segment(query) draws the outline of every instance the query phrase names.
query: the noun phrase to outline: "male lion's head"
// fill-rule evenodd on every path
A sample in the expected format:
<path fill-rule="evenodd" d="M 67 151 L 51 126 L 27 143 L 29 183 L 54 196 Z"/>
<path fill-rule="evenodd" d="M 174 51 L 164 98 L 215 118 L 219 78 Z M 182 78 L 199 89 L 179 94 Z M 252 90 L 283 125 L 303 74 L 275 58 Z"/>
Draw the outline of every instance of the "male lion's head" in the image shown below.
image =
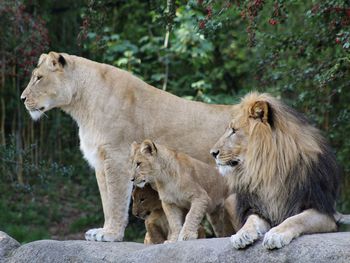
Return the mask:
<path fill-rule="evenodd" d="M 48 54 L 42 54 L 39 59 L 37 66 L 33 71 L 30 81 L 26 88 L 22 93 L 21 98 L 30 114 L 33 119 L 37 120 L 42 116 L 44 112 L 56 107 L 61 107 L 67 105 L 71 102 L 73 95 L 73 88 L 69 80 L 69 75 L 67 72 L 72 65 L 67 54 L 51 52 Z"/>
<path fill-rule="evenodd" d="M 146 183 L 153 183 L 152 174 L 159 169 L 155 160 L 157 153 L 157 149 L 154 143 L 150 140 L 146 140 L 139 144 L 134 141 L 131 145 L 131 180 L 135 186 L 140 187 L 144 187 Z"/>
<path fill-rule="evenodd" d="M 144 188 L 135 187 L 132 194 L 133 203 L 132 207 L 132 211 L 133 215 L 140 218 L 145 219 L 150 215 L 152 211 L 162 208 L 158 193 L 157 191 L 153 190 L 149 184 L 148 184 L 143 187 Z"/>

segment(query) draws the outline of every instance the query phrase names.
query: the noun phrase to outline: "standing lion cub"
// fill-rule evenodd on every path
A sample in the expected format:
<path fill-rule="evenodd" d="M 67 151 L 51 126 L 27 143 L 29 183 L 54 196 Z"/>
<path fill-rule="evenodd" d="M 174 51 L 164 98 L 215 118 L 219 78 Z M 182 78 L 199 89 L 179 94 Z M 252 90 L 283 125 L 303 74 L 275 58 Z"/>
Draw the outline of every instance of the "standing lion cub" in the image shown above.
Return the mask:
<path fill-rule="evenodd" d="M 205 214 L 213 227 L 216 236 L 224 236 L 224 226 L 231 223 L 223 222 L 230 219 L 224 216 L 224 203 L 227 193 L 227 189 L 224 178 L 219 175 L 216 169 L 183 153 L 179 153 L 159 144 L 156 144 L 150 140 L 146 140 L 139 144 L 135 142 L 131 145 L 132 167 L 132 180 L 135 185 L 139 187 L 144 187 L 147 182 L 155 185 L 158 191 L 164 211 L 168 220 L 171 233 L 168 239 L 168 242 L 196 239 L 198 236 L 198 228 Z M 183 209 L 189 210 L 184 220 Z"/>

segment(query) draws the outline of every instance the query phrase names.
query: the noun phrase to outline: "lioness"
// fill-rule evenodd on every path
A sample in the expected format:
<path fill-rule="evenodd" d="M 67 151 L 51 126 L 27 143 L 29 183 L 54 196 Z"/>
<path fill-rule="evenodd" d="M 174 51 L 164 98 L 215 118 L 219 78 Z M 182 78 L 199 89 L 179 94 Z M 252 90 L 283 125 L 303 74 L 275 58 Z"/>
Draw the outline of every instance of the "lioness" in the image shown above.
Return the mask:
<path fill-rule="evenodd" d="M 280 248 L 288 244 L 295 238 L 305 233 L 331 232 L 337 230 L 337 221 L 341 223 L 347 223 L 349 217 L 335 212 L 335 205 L 339 187 L 339 170 L 335 156 L 328 143 L 318 130 L 309 123 L 307 119 L 288 106 L 268 94 L 250 93 L 244 97 L 240 103 L 234 106 L 235 115 L 229 124 L 228 128 L 212 149 L 211 152 L 217 163 L 222 174 L 227 176 L 230 183 L 237 195 L 237 213 L 243 226 L 231 239 L 233 246 L 238 249 L 243 248 L 253 243 L 259 238 L 264 236 L 263 245 L 269 249 Z"/>
<path fill-rule="evenodd" d="M 209 148 L 225 129 L 227 123 L 231 117 L 231 106 L 211 105 L 185 100 L 151 86 L 127 72 L 106 64 L 102 64 L 79 57 L 61 53 L 41 54 L 37 67 L 33 71 L 29 84 L 23 92 L 21 98 L 33 119 L 38 121 L 43 113 L 53 108 L 60 108 L 72 116 L 77 123 L 79 128 L 80 147 L 86 159 L 95 170 L 101 197 L 105 220 L 103 228 L 91 229 L 85 235 L 87 240 L 106 241 L 122 241 L 127 223 L 128 209 L 130 199 L 131 185 L 127 168 L 129 148 L 132 142 L 146 138 L 157 139 L 158 142 L 174 147 L 203 161 L 210 162 Z"/>
<path fill-rule="evenodd" d="M 145 220 L 146 233 L 144 240 L 144 244 L 157 244 L 164 243 L 168 238 L 169 232 L 170 234 L 169 225 L 166 216 L 162 208 L 161 202 L 157 191 L 153 190 L 151 186 L 148 184 L 142 188 L 136 187 L 135 188 L 132 193 L 133 204 L 132 205 L 132 212 L 135 216 Z M 201 225 L 198 230 L 198 238 L 206 238 L 205 230 Z"/>
<path fill-rule="evenodd" d="M 132 174 L 131 179 L 136 186 L 143 187 L 147 183 L 154 184 L 158 191 L 162 206 L 168 220 L 171 232 L 168 242 L 188 240 L 197 238 L 198 234 L 197 230 L 205 214 L 211 224 L 216 235 L 220 237 L 225 236 L 224 229 L 224 225 L 231 223 L 223 221 L 228 217 L 224 217 L 224 202 L 228 194 L 228 190 L 224 178 L 220 176 L 216 169 L 183 153 L 171 150 L 163 145 L 154 142 L 150 140 L 145 140 L 140 144 L 135 142 L 131 144 Z M 184 221 L 183 209 L 189 209 Z"/>

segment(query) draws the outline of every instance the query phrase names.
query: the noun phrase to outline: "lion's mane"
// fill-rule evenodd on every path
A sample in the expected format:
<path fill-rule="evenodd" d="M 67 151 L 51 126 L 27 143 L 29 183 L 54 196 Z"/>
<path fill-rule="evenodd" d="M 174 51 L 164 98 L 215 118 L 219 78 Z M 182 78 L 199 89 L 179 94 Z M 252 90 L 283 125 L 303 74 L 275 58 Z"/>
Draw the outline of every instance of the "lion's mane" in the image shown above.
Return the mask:
<path fill-rule="evenodd" d="M 235 106 L 235 116 L 231 124 L 236 128 L 244 128 L 246 132 L 246 143 L 241 147 L 245 147 L 243 162 L 236 168 L 236 174 L 228 177 L 238 194 L 238 213 L 243 222 L 251 213 L 257 213 L 264 218 L 274 226 L 291 216 L 297 214 L 306 209 L 313 208 L 322 213 L 332 215 L 335 211 L 335 201 L 338 193 L 339 177 L 339 170 L 335 156 L 326 140 L 321 134 L 319 130 L 312 126 L 305 117 L 277 99 L 267 94 L 251 93 L 244 97 L 240 103 Z"/>

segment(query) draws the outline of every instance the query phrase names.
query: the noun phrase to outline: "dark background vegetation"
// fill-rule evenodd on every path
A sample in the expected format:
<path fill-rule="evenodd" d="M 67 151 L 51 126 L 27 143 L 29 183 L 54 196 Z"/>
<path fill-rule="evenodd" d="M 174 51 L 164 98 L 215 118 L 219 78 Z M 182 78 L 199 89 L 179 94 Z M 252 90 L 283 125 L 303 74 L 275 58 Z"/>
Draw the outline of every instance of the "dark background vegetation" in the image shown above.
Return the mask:
<path fill-rule="evenodd" d="M 70 117 L 57 110 L 52 110 L 39 122 L 33 123 L 19 98 L 29 79 L 30 73 L 40 54 L 51 50 L 83 56 L 96 61 L 108 63 L 132 72 L 150 84 L 191 100 L 228 104 L 236 102 L 238 98 L 251 90 L 270 92 L 306 114 L 324 133 L 336 151 L 338 160 L 343 169 L 342 189 L 338 207 L 340 212 L 350 212 L 350 104 L 350 6 L 348 1 L 327 0 L 323 1 L 251 0 L 240 1 L 120 0 L 108 1 L 88 0 L 0 0 L 0 228 L 22 242 L 46 238 L 68 239 L 81 238 L 87 229 L 102 225 L 103 218 L 99 194 L 94 174 L 80 154 L 76 125 Z M 142 223 L 131 216 L 125 239 L 141 241 L 144 231 Z"/>

